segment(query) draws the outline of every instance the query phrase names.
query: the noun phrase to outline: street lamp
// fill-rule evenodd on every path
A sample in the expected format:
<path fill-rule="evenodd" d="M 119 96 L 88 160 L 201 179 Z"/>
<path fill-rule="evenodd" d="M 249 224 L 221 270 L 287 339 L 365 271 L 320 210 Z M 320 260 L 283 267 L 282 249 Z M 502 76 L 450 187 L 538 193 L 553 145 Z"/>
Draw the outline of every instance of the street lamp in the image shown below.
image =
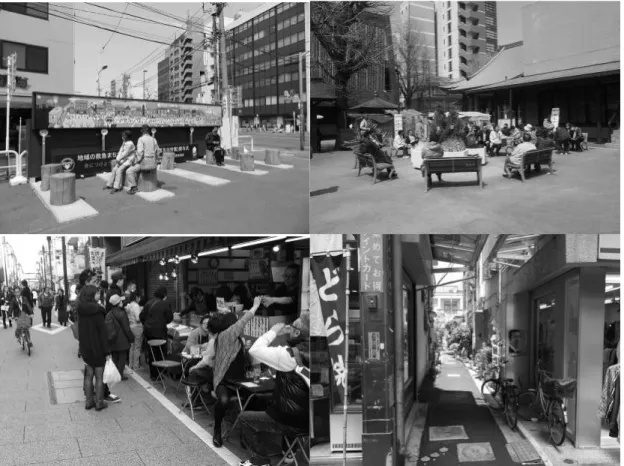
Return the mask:
<path fill-rule="evenodd" d="M 107 69 L 107 65 L 104 65 L 99 71 L 97 76 L 97 80 L 98 96 L 102 95 L 101 94 L 100 83 L 100 76 L 101 72 Z"/>

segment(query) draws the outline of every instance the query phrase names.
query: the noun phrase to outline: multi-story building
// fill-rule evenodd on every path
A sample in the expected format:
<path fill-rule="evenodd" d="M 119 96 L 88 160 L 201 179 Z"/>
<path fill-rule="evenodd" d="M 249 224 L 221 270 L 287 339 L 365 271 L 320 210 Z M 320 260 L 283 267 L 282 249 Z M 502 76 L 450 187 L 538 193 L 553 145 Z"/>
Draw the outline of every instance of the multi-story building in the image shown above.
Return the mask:
<path fill-rule="evenodd" d="M 157 69 L 158 76 L 157 81 L 157 85 L 158 101 L 169 101 L 169 57 L 165 56 L 163 60 L 158 62 Z"/>
<path fill-rule="evenodd" d="M 1 2 L 0 7 L 0 55 L 2 59 L 0 75 L 0 88 L 6 88 L 6 58 L 15 52 L 17 56 L 16 88 L 11 100 L 10 123 L 10 146 L 17 150 L 18 127 L 20 116 L 24 121 L 30 117 L 33 91 L 73 94 L 74 90 L 74 23 L 49 14 L 50 3 L 17 3 Z M 6 92 L 0 94 L 0 120 L 4 122 L 6 117 Z M 0 131 L 2 142 L 5 137 L 5 124 Z"/>
<path fill-rule="evenodd" d="M 453 81 L 467 78 L 482 67 L 496 50 L 497 46 L 496 15 L 496 2 L 462 2 L 438 1 L 435 4 L 437 36 L 438 75 Z"/>
<path fill-rule="evenodd" d="M 298 120 L 299 104 L 291 97 L 297 93 L 305 106 L 307 101 L 306 63 L 305 54 L 303 60 L 303 93 L 299 88 L 299 56 L 306 53 L 306 25 L 309 21 L 309 5 L 297 2 L 276 4 L 272 3 L 264 4 L 256 9 L 244 14 L 227 26 L 227 49 L 229 85 L 242 87 L 242 108 L 237 109 L 242 126 L 260 125 L 270 127 L 292 125 L 293 119 Z"/>
<path fill-rule="evenodd" d="M 110 90 L 108 95 L 111 97 L 116 97 L 117 95 L 117 85 L 116 80 L 112 79 L 110 83 Z"/>
<path fill-rule="evenodd" d="M 436 287 L 434 291 L 433 307 L 438 316 L 444 316 L 445 320 L 449 320 L 461 313 L 465 310 L 463 285 L 460 281 L 449 285 Z M 455 281 L 447 277 L 443 281 Z"/>
<path fill-rule="evenodd" d="M 433 70 L 437 73 L 437 50 L 435 12 L 434 1 L 416 1 L 414 2 L 401 2 L 399 9 L 393 15 L 392 27 L 395 46 L 400 47 L 402 43 L 407 40 L 416 45 L 419 54 L 430 61 Z"/>

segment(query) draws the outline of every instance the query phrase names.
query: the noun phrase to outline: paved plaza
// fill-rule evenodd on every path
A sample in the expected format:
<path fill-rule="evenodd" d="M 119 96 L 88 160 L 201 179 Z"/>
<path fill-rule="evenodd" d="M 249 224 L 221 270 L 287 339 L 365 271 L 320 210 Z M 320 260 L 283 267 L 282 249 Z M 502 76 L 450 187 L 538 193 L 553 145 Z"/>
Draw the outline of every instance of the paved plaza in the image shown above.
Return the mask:
<path fill-rule="evenodd" d="M 388 181 L 385 171 L 379 176 L 380 183 L 372 184 L 372 168 L 363 169 L 360 178 L 355 168 L 353 151 L 344 151 L 315 153 L 310 165 L 310 207 L 311 229 L 312 233 L 337 233 L 347 231 L 397 233 L 430 232 L 445 233 L 470 233 L 518 231 L 523 232 L 560 233 L 564 231 L 579 233 L 619 233 L 620 215 L 620 150 L 591 146 L 589 151 L 567 155 L 554 155 L 555 176 L 548 175 L 548 168 L 543 166 L 540 174 L 531 174 L 523 184 L 517 176 L 512 179 L 502 178 L 504 156 L 490 158 L 483 168 L 484 189 L 478 188 L 476 173 L 443 174 L 443 184 L 438 184 L 435 175 L 432 189 L 425 194 L 425 181 L 420 171 L 413 168 L 409 158 L 396 159 L 394 163 L 400 178 Z"/>
<path fill-rule="evenodd" d="M 308 153 L 286 148 L 295 147 L 298 141 L 291 137 L 263 134 L 259 137 L 254 134 L 255 161 L 264 161 L 264 149 L 269 141 L 278 141 L 271 147 L 281 147 L 281 165 L 277 167 L 256 163 L 256 172 L 241 172 L 237 160 L 225 159 L 226 167 L 207 166 L 201 161 L 181 163 L 171 173 L 159 171 L 160 189 L 155 192 L 163 195 L 153 200 L 143 193 L 132 196 L 122 192 L 113 195 L 102 189 L 104 181 L 96 176 L 76 180 L 76 194 L 80 199 L 75 214 L 78 218 L 65 221 L 49 209 L 30 185 L 11 187 L 7 181 L 0 183 L 0 196 L 3 200 L 0 210 L 0 232 L 5 233 L 70 233 L 75 234 L 97 232 L 101 234 L 123 233 L 128 234 L 155 232 L 162 234 L 178 234 L 192 232 L 200 234 L 272 233 L 276 231 L 287 233 L 308 233 L 308 199 L 309 159 Z"/>

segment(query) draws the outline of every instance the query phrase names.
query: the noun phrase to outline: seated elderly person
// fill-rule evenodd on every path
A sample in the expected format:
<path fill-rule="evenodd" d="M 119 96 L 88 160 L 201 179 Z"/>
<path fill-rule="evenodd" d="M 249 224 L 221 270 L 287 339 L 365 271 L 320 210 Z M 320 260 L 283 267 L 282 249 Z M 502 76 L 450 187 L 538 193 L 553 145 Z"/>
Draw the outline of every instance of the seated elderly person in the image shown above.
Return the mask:
<path fill-rule="evenodd" d="M 544 128 L 539 128 L 536 132 L 536 140 L 535 144 L 537 150 L 550 149 L 554 149 L 555 145 L 553 139 L 548 134 L 547 130 Z M 539 164 L 535 164 L 534 168 L 538 172 L 542 170 Z"/>
<path fill-rule="evenodd" d="M 188 375 L 189 379 L 207 387 L 204 392 L 210 393 L 212 389 L 213 375 L 213 370 L 215 363 L 215 358 L 214 337 L 219 331 L 220 317 L 213 317 L 211 318 L 203 318 L 199 327 L 204 328 L 203 332 L 207 333 L 208 343 L 202 346 L 202 359 L 190 368 Z M 185 352 L 190 350 L 190 346 L 187 350 L 185 346 Z"/>
<path fill-rule="evenodd" d="M 407 155 L 408 147 L 405 140 L 403 131 L 401 130 L 400 129 L 394 139 L 393 146 L 396 150 L 397 148 L 397 156 L 398 156 L 399 152 L 402 152 L 401 158 L 402 157 Z"/>
<path fill-rule="evenodd" d="M 422 150 L 422 157 L 424 161 L 426 159 L 441 158 L 444 156 L 444 151 L 442 147 L 438 141 L 436 136 L 432 135 L 429 142 L 427 142 Z M 435 173 L 439 181 L 442 181 L 441 174 L 439 173 Z M 431 183 L 431 173 L 428 173 L 428 182 Z"/>
<path fill-rule="evenodd" d="M 580 152 L 582 151 L 581 144 L 584 140 L 584 135 L 583 137 L 582 129 L 576 125 L 570 124 L 570 130 L 569 128 L 570 136 L 570 143 L 572 150 Z"/>
<path fill-rule="evenodd" d="M 537 136 L 535 128 L 530 124 L 528 124 L 523 128 L 523 132 L 531 135 L 531 142 L 536 145 L 537 140 Z"/>
<path fill-rule="evenodd" d="M 309 368 L 310 352 L 309 343 L 310 329 L 309 312 L 303 312 L 300 318 L 294 321 L 292 325 L 286 326 L 282 323 L 275 325 L 255 342 L 249 351 L 250 356 L 276 371 L 273 401 L 266 411 L 245 411 L 239 417 L 242 427 L 242 436 L 252 454 L 251 458 L 239 464 L 243 466 L 270 466 L 270 440 L 280 436 L 291 438 L 298 434 L 309 432 L 309 397 L 310 383 Z M 276 337 L 283 334 L 288 336 L 287 344 L 283 346 L 271 346 Z M 282 450 L 284 454 L 286 449 L 282 444 Z M 285 463 L 291 462 L 288 457 Z"/>
<path fill-rule="evenodd" d="M 192 330 L 188 336 L 186 344 L 184 348 L 184 352 L 189 353 L 191 352 L 191 348 L 198 346 L 203 346 L 205 350 L 207 344 L 209 343 L 210 335 L 208 325 L 210 317 L 206 315 L 201 318 L 199 325 L 196 329 Z"/>
<path fill-rule="evenodd" d="M 504 166 L 504 172 L 503 176 L 507 177 L 511 177 L 511 168 L 516 169 L 523 170 L 525 167 L 522 166 L 522 156 L 527 152 L 531 150 L 535 150 L 536 146 L 531 142 L 531 138 L 530 134 L 525 133 L 522 137 L 524 141 L 516 147 L 511 154 L 507 156 Z"/>
<path fill-rule="evenodd" d="M 365 131 L 363 134 L 364 138 L 361 140 L 360 147 L 360 152 L 363 154 L 367 153 L 372 155 L 376 163 L 383 163 L 391 165 L 391 167 L 387 168 L 388 176 L 392 175 L 395 179 L 398 175 L 394 169 L 392 160 L 385 151 L 381 150 L 381 143 L 372 136 L 370 132 Z"/>

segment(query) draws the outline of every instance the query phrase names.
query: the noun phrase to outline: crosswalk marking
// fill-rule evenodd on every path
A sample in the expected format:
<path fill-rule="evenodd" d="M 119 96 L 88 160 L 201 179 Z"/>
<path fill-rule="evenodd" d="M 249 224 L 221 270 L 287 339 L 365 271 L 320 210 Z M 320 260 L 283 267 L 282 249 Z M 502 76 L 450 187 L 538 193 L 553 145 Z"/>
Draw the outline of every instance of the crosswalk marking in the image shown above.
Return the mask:
<path fill-rule="evenodd" d="M 221 186 L 230 183 L 230 180 L 222 178 L 215 177 L 177 168 L 172 169 L 168 170 L 162 170 L 158 168 L 159 173 L 164 173 L 198 182 L 209 185 L 214 186 Z"/>
<path fill-rule="evenodd" d="M 189 163 L 199 164 L 198 165 L 215 167 L 216 168 L 228 170 L 234 172 L 248 174 L 252 175 L 261 176 L 268 174 L 268 171 L 260 170 L 256 169 L 253 171 L 242 171 L 239 166 L 225 165 L 218 167 L 215 165 L 208 165 L 202 160 L 194 160 Z"/>
<path fill-rule="evenodd" d="M 41 323 L 31 327 L 32 330 L 35 330 L 52 335 L 59 333 L 71 327 L 68 326 L 61 326 L 53 323 L 51 324 L 51 328 L 43 327 L 43 323 Z"/>
<path fill-rule="evenodd" d="M 135 195 L 149 202 L 157 202 L 164 199 L 176 196 L 173 192 L 163 189 L 158 189 L 151 192 L 146 192 L 138 191 Z M 97 177 L 105 181 L 108 181 L 110 174 L 108 173 L 103 173 L 101 174 L 97 174 Z M 131 189 L 128 187 L 123 187 L 126 192 Z"/>
<path fill-rule="evenodd" d="M 254 163 L 258 165 L 266 166 L 271 168 L 286 169 L 290 169 L 294 168 L 294 165 L 283 164 L 277 165 L 269 165 L 262 161 L 254 160 Z M 225 159 L 226 161 L 237 162 L 239 162 L 238 161 L 226 155 Z"/>
<path fill-rule="evenodd" d="M 61 206 L 53 206 L 50 202 L 50 191 L 41 191 L 41 182 L 30 182 L 31 187 L 35 193 L 53 215 L 58 223 L 64 223 L 95 216 L 100 213 L 82 199 L 78 198 L 74 203 Z"/>

